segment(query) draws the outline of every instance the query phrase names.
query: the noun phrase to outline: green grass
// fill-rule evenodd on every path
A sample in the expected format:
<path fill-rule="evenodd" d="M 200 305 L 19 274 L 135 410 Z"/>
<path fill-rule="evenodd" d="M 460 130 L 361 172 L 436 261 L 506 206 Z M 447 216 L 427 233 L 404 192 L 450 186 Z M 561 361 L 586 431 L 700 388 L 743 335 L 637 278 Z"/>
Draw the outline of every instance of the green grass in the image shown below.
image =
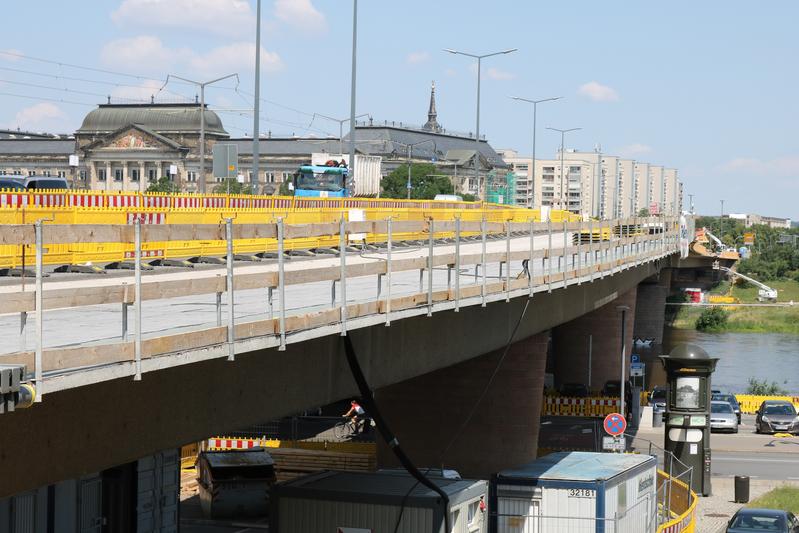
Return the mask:
<path fill-rule="evenodd" d="M 796 514 L 799 513 L 799 487 L 790 486 L 786 486 L 778 487 L 756 499 L 751 501 L 747 506 L 751 508 L 764 508 L 785 510 L 790 511 Z"/>
<path fill-rule="evenodd" d="M 792 301 L 797 302 L 797 306 L 789 307 L 725 307 L 731 312 L 724 331 L 743 332 L 769 332 L 794 334 L 799 335 L 799 282 L 791 280 L 769 282 L 769 286 L 777 289 L 779 295 L 778 302 L 785 303 Z M 672 326 L 681 329 L 695 329 L 696 321 L 704 308 L 684 306 L 677 310 Z M 732 295 L 738 298 L 743 303 L 757 303 L 757 287 L 740 288 L 736 286 L 733 290 Z M 712 290 L 711 294 L 726 294 L 730 284 L 725 282 Z"/>

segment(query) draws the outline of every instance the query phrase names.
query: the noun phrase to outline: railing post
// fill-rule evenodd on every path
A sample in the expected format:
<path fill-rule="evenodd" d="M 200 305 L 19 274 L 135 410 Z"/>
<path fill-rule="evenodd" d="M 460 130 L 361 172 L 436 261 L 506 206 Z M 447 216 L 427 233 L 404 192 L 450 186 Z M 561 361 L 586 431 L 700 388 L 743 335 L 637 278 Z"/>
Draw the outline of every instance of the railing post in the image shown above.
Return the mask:
<path fill-rule="evenodd" d="M 228 303 L 229 310 L 228 311 L 228 361 L 233 361 L 235 356 L 235 320 L 234 297 L 234 283 L 233 260 L 233 218 L 227 218 L 225 223 L 226 227 L 227 253 L 227 281 Z"/>
<path fill-rule="evenodd" d="M 533 267 L 534 261 L 534 243 L 535 239 L 534 232 L 534 225 L 535 223 L 533 219 L 531 219 L 530 224 L 530 239 L 529 244 L 530 250 L 528 264 L 528 283 L 529 297 L 532 298 L 534 294 L 534 283 L 533 279 L 534 273 Z"/>
<path fill-rule="evenodd" d="M 20 335 L 19 340 L 20 344 L 19 351 L 24 353 L 26 350 L 26 328 L 28 315 L 27 311 L 22 311 L 20 314 Z"/>
<path fill-rule="evenodd" d="M 43 394 L 42 382 L 43 378 L 43 279 L 43 245 L 42 222 L 40 219 L 35 222 L 35 262 L 36 274 L 35 283 L 36 339 L 34 365 L 34 375 L 37 393 L 35 399 L 36 402 L 41 402 Z"/>
<path fill-rule="evenodd" d="M 461 219 L 459 216 L 455 218 L 455 302 L 455 312 L 459 312 L 460 304 L 460 251 L 461 229 L 460 222 L 461 224 Z"/>
<path fill-rule="evenodd" d="M 222 292 L 216 292 L 216 323 L 217 327 L 222 327 Z M 221 274 L 217 274 L 217 280 L 221 279 Z"/>
<path fill-rule="evenodd" d="M 433 298 L 433 266 L 434 244 L 434 234 L 435 230 L 434 221 L 431 216 L 429 220 L 429 234 L 428 257 L 428 275 L 427 308 L 427 315 L 428 317 L 432 316 Z"/>
<path fill-rule="evenodd" d="M 391 321 L 391 312 L 392 290 L 392 217 L 387 217 L 387 255 L 386 270 L 387 282 L 386 315 L 386 320 L 385 325 L 390 327 Z"/>
<path fill-rule="evenodd" d="M 551 293 L 552 291 L 552 278 L 553 274 L 552 265 L 552 223 L 551 218 L 548 217 L 547 225 L 548 235 L 548 248 L 546 253 L 548 268 L 547 283 L 548 281 L 548 292 Z"/>
<path fill-rule="evenodd" d="M 342 216 L 340 223 L 339 235 L 340 239 L 339 253 L 340 259 L 340 274 L 341 296 L 341 336 L 347 336 L 347 308 L 346 285 L 346 249 L 347 245 L 346 230 L 346 219 Z"/>
<path fill-rule="evenodd" d="M 285 317 L 286 313 L 285 290 L 285 273 L 284 244 L 285 234 L 284 221 L 282 217 L 278 217 L 277 222 L 278 246 L 278 286 L 279 308 L 279 332 L 280 338 L 279 351 L 285 351 L 286 347 L 286 332 Z"/>
<path fill-rule="evenodd" d="M 123 301 L 121 305 L 121 312 L 122 316 L 121 323 L 121 339 L 126 343 L 128 339 L 128 333 L 129 319 L 128 317 L 129 305 L 127 301 Z M 127 299 L 127 284 L 124 282 L 122 282 L 124 298 Z"/>
<path fill-rule="evenodd" d="M 482 280 L 481 295 L 482 299 L 481 306 L 486 307 L 487 286 L 486 265 L 487 228 L 487 223 L 484 215 L 481 221 L 481 235 L 482 239 L 481 256 L 481 262 L 480 266 L 482 275 Z"/>
<path fill-rule="evenodd" d="M 564 219 L 563 224 L 563 272 L 562 270 L 563 276 L 564 288 L 566 287 L 567 281 L 567 252 L 568 242 L 567 244 L 568 236 L 568 221 Z"/>
<path fill-rule="evenodd" d="M 510 220 L 505 222 L 505 301 L 510 303 Z M 500 271 L 503 269 L 500 263 Z"/>
<path fill-rule="evenodd" d="M 273 319 L 273 287 L 269 287 L 268 286 L 267 291 L 268 314 L 269 320 Z"/>
<path fill-rule="evenodd" d="M 135 370 L 134 381 L 141 380 L 142 337 L 142 290 L 141 267 L 141 253 L 142 249 L 141 234 L 141 219 L 137 216 L 134 222 L 134 234 L 135 246 L 134 267 L 135 287 L 134 291 L 135 305 L 135 331 L 134 346 Z"/>
<path fill-rule="evenodd" d="M 594 234 L 593 230 L 594 226 L 592 217 L 589 221 L 589 254 L 590 260 L 589 259 L 590 270 L 590 280 L 592 283 L 594 279 L 595 261 L 596 260 L 593 242 L 594 240 Z"/>

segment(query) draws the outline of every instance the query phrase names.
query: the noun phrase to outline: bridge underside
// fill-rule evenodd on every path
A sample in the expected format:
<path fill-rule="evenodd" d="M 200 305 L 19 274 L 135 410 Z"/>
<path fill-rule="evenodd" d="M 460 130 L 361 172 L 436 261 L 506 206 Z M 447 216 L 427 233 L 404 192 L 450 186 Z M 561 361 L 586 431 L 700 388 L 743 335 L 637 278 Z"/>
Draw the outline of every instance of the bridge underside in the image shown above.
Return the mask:
<path fill-rule="evenodd" d="M 237 355 L 235 362 L 216 359 L 146 373 L 140 383 L 124 378 L 48 394 L 42 403 L 27 410 L 3 415 L 0 436 L 0 497 L 129 462 L 164 449 L 331 402 L 357 394 L 347 366 L 340 337 L 333 335 L 289 345 L 285 353 L 272 349 Z M 527 296 L 481 306 L 463 307 L 459 313 L 446 312 L 394 321 L 390 327 L 378 325 L 349 332 L 372 389 L 385 387 L 475 358 L 504 348 L 527 300 Z M 614 300 L 660 269 L 660 262 L 648 262 L 594 281 L 535 295 L 515 337 L 522 340 L 586 314 Z"/>

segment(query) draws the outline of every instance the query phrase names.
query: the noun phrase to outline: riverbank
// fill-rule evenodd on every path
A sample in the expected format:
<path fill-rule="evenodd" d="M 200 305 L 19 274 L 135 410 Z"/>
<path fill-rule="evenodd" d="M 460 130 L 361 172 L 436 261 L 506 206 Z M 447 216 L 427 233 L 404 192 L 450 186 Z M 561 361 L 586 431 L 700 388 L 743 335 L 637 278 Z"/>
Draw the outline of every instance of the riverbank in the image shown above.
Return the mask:
<path fill-rule="evenodd" d="M 793 306 L 782 305 L 773 307 L 765 306 L 749 307 L 721 306 L 729 312 L 729 317 L 723 331 L 749 333 L 783 333 L 799 335 L 799 282 L 790 280 L 772 282 L 768 285 L 778 290 L 780 303 L 796 302 Z M 696 321 L 706 307 L 679 306 L 675 311 L 667 309 L 667 319 L 672 327 L 679 329 L 695 329 Z M 757 303 L 757 288 L 753 287 L 742 288 L 735 286 L 729 292 L 729 284 L 725 282 L 714 288 L 711 294 L 718 295 L 724 295 L 728 294 L 743 303 Z"/>

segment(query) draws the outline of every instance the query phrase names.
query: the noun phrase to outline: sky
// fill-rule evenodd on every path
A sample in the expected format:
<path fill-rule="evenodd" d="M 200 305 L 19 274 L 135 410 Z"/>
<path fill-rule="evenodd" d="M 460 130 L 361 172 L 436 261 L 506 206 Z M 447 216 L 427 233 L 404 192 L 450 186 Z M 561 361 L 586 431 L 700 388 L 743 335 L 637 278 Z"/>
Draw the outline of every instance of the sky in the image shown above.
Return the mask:
<path fill-rule="evenodd" d="M 594 150 L 676 168 L 699 213 L 727 212 L 749 212 L 799 219 L 799 110 L 797 102 L 799 44 L 795 36 L 799 3 L 787 0 L 764 3 L 737 1 L 607 2 L 585 1 L 541 2 L 460 0 L 392 2 L 361 0 L 358 5 L 357 114 L 368 113 L 375 119 L 417 124 L 425 123 L 431 82 L 435 80 L 439 123 L 451 131 L 475 131 L 476 66 L 470 58 L 443 52 L 444 47 L 479 54 L 514 48 L 519 51 L 482 61 L 481 131 L 495 148 L 512 148 L 527 156 L 532 153 L 532 109 L 508 97 L 516 95 L 533 99 L 560 96 L 564 99 L 538 106 L 537 157 L 554 157 L 561 136 L 544 128 L 583 128 L 567 135 L 567 148 Z M 149 100 L 168 102 L 193 100 L 196 88 L 173 79 L 164 85 L 169 74 L 203 82 L 235 72 L 239 76 L 206 88 L 206 102 L 218 112 L 231 136 L 252 135 L 256 0 L 41 0 L 7 5 L 0 54 L 0 127 L 53 132 L 73 132 L 88 111 L 111 95 L 113 102 Z M 280 135 L 338 136 L 338 123 L 315 115 L 349 117 L 352 0 L 262 0 L 261 131 Z"/>

